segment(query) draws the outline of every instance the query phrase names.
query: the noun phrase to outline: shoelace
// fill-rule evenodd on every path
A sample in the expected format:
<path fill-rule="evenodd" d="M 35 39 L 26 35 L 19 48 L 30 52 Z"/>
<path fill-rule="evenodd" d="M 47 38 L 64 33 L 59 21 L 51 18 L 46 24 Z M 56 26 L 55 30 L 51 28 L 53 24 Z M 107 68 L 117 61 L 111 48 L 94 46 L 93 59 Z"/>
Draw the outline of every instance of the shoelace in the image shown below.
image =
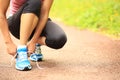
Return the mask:
<path fill-rule="evenodd" d="M 4 64 L 0 64 L 0 66 L 7 67 L 11 68 L 13 64 L 13 60 L 16 58 L 17 54 L 15 54 L 11 59 L 10 61 L 10 65 Z"/>
<path fill-rule="evenodd" d="M 11 58 L 10 65 L 0 64 L 0 66 L 5 67 L 7 67 L 11 68 L 13 64 L 13 60 L 16 58 L 17 54 L 17 53 Z M 40 66 L 37 60 L 37 56 L 36 59 L 36 64 L 37 68 L 41 70 L 41 69 L 45 69 L 41 67 Z"/>
<path fill-rule="evenodd" d="M 43 70 L 43 68 L 39 66 L 37 59 L 37 56 L 36 58 L 36 62 L 37 68 L 41 70 L 42 68 Z"/>

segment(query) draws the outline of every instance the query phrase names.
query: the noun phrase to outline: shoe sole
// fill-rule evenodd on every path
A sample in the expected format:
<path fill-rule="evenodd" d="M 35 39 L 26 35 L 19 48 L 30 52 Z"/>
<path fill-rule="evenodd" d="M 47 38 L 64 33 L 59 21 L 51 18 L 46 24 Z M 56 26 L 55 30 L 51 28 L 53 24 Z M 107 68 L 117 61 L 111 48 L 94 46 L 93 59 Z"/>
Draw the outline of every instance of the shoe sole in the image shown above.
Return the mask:
<path fill-rule="evenodd" d="M 36 61 L 43 61 L 43 59 L 39 59 Z"/>
<path fill-rule="evenodd" d="M 16 69 L 20 71 L 29 71 L 33 68 L 31 67 L 25 67 L 24 69 L 18 68 L 16 65 Z"/>
<path fill-rule="evenodd" d="M 42 57 L 41 59 L 38 59 L 37 62 L 39 62 L 43 61 Z M 30 59 L 31 61 L 36 62 L 36 60 L 32 59 Z"/>

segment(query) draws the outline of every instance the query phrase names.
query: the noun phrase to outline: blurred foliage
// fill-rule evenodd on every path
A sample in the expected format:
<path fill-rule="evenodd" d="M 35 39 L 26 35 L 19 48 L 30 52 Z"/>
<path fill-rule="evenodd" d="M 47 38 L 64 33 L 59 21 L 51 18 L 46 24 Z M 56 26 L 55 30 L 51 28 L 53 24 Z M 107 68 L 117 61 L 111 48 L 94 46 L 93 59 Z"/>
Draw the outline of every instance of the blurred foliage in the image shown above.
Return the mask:
<path fill-rule="evenodd" d="M 87 29 L 95 31 L 100 32 L 107 34 L 117 36 L 115 37 L 120 37 L 120 0 L 54 0 L 54 3 L 51 10 L 50 15 L 53 18 L 59 19 L 60 20 L 66 24 L 69 25 L 79 27 L 81 29 Z"/>

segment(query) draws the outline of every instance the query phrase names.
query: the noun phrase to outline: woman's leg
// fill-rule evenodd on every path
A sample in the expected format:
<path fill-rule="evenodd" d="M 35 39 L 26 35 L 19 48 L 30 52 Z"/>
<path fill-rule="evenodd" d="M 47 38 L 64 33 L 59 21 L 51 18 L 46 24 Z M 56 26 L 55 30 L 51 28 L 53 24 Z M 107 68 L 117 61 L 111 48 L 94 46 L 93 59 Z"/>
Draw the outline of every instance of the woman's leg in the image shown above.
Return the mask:
<path fill-rule="evenodd" d="M 20 31 L 20 44 L 22 45 L 26 45 L 26 43 L 27 43 L 30 36 L 33 31 L 37 25 L 38 21 L 39 14 L 40 10 L 40 0 L 29 0 L 28 2 L 28 6 L 24 8 L 23 13 L 21 16 Z M 32 10 L 33 13 L 31 13 Z"/>
<path fill-rule="evenodd" d="M 26 14 L 22 14 L 21 18 L 20 31 L 20 44 L 22 45 L 26 45 L 26 43 L 27 43 L 30 36 L 32 32 L 36 26 L 38 21 L 38 17 L 32 13 L 24 13 Z"/>
<path fill-rule="evenodd" d="M 45 27 L 42 33 L 40 39 L 39 37 L 38 43 L 43 44 L 41 45 L 46 45 L 51 48 L 58 49 L 62 48 L 65 44 L 67 40 L 67 38 L 65 32 L 61 29 L 63 28 L 61 28 L 56 24 L 53 22 L 49 20 L 47 21 L 49 22 L 47 22 Z"/>
<path fill-rule="evenodd" d="M 40 5 L 40 0 L 34 0 L 36 1 L 32 0 L 27 1 L 12 17 L 8 18 L 8 22 L 10 31 L 16 38 L 20 39 L 20 43 L 21 45 L 25 45 L 27 42 L 30 36 L 37 24 L 40 11 L 40 7 L 41 3 Z"/>

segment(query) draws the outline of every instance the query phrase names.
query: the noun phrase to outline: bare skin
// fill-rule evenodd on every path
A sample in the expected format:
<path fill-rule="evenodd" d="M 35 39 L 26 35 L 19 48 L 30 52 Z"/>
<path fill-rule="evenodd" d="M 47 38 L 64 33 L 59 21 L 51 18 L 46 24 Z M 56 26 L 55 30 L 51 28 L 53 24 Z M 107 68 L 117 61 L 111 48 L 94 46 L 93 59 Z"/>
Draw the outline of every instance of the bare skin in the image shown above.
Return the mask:
<path fill-rule="evenodd" d="M 53 2 L 53 0 L 45 0 L 42 2 L 40 17 L 39 22 L 37 17 L 35 17 L 37 16 L 31 13 L 22 14 L 21 19 L 20 34 L 20 41 L 19 45 L 27 45 L 28 49 L 28 52 L 33 52 L 35 48 L 35 44 L 38 43 L 43 44 L 41 45 L 45 45 L 45 39 L 46 39 L 45 37 L 41 37 L 39 36 L 41 33 L 45 25 L 48 18 L 50 9 Z M 10 0 L 5 0 L 7 1 L 0 0 L 0 28 L 5 42 L 7 49 L 8 53 L 11 55 L 15 55 L 17 47 L 12 40 L 10 35 L 7 22 L 6 17 L 6 13 Z M 36 26 L 37 26 L 35 32 L 34 36 L 32 38 L 29 42 L 28 44 L 28 39 L 30 36 L 30 35 L 34 29 L 35 27 Z M 27 22 L 24 21 L 28 20 L 27 21 Z"/>
<path fill-rule="evenodd" d="M 14 55 L 16 53 L 16 49 L 17 47 L 13 42 L 10 36 L 9 29 L 8 31 L 8 26 L 6 18 L 6 13 L 9 3 L 10 0 L 6 0 L 5 2 L 2 0 L 0 0 L 0 27 L 2 34 L 3 35 L 5 44 L 6 44 L 7 50 L 10 55 Z"/>

